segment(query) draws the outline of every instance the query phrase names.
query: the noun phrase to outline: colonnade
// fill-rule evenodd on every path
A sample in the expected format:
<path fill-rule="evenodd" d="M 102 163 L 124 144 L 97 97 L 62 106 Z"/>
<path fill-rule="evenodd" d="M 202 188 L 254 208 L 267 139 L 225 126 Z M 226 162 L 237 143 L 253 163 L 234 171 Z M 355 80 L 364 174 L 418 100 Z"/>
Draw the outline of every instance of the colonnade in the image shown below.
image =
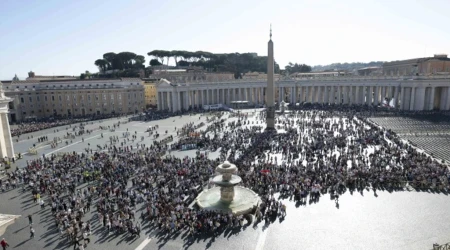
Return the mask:
<path fill-rule="evenodd" d="M 350 83 L 340 82 L 323 84 L 323 82 L 307 83 L 292 81 L 277 81 L 275 89 L 275 100 L 279 103 L 283 101 L 291 103 L 345 104 L 387 105 L 404 110 L 431 110 L 435 109 L 450 110 L 450 82 L 436 84 L 427 82 L 392 82 L 366 83 Z M 158 86 L 158 110 L 164 110 L 177 111 L 194 107 L 201 107 L 205 105 L 223 104 L 230 106 L 233 101 L 246 101 L 252 105 L 265 104 L 265 92 L 267 83 L 263 81 L 246 83 L 242 81 L 238 83 L 230 82 L 225 84 L 217 83 L 209 83 L 173 86 Z"/>
<path fill-rule="evenodd" d="M 8 103 L 12 101 L 12 99 L 5 96 L 3 91 L 1 88 L 1 84 L 0 86 L 0 157 L 3 159 L 10 159 L 15 158 L 14 149 L 11 135 L 10 126 L 8 120 Z"/>

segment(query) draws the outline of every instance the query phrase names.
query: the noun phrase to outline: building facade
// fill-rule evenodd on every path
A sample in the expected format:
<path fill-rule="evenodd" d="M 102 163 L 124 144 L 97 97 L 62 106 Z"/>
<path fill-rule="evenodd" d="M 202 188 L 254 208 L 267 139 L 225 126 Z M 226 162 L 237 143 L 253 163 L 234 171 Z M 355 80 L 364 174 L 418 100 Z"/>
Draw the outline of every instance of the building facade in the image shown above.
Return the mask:
<path fill-rule="evenodd" d="M 149 80 L 150 79 L 154 80 L 165 79 L 172 82 L 183 82 L 204 81 L 226 81 L 234 79 L 234 73 L 206 73 L 205 71 L 195 72 L 186 72 L 182 70 L 178 71 L 169 71 L 161 72 L 157 74 L 153 74 L 149 76 Z"/>
<path fill-rule="evenodd" d="M 280 79 L 275 81 L 275 98 L 279 104 L 282 100 L 289 103 L 351 104 L 381 105 L 386 102 L 393 102 L 395 108 L 403 110 L 450 110 L 450 77 L 445 76 L 421 77 L 415 76 L 410 78 L 388 77 L 336 77 L 309 79 Z M 158 110 L 177 111 L 194 107 L 201 107 L 205 105 L 221 104 L 230 105 L 232 101 L 247 101 L 252 104 L 265 104 L 265 97 L 267 80 L 234 80 L 234 81 L 190 83 L 171 83 L 167 81 L 161 81 L 157 84 L 158 102 Z"/>
<path fill-rule="evenodd" d="M 152 80 L 147 80 L 143 79 L 144 88 L 145 93 L 144 94 L 145 100 L 145 104 L 146 108 L 155 107 L 157 106 L 157 99 L 156 82 L 158 81 Z"/>
<path fill-rule="evenodd" d="M 122 79 L 70 80 L 37 80 L 15 81 L 2 81 L 4 91 L 6 96 L 14 99 L 9 105 L 9 118 L 11 122 L 18 122 L 30 119 L 38 119 L 57 116 L 62 117 L 111 114 L 130 114 L 140 112 L 145 108 L 144 93 L 144 87 L 142 81 L 137 78 L 120 78 Z"/>
<path fill-rule="evenodd" d="M 437 54 L 432 57 L 420 58 L 405 60 L 401 60 L 397 61 L 387 62 L 383 64 L 383 74 L 386 76 L 400 76 L 423 75 L 442 74 L 446 73 L 450 73 L 450 60 L 446 54 Z"/>

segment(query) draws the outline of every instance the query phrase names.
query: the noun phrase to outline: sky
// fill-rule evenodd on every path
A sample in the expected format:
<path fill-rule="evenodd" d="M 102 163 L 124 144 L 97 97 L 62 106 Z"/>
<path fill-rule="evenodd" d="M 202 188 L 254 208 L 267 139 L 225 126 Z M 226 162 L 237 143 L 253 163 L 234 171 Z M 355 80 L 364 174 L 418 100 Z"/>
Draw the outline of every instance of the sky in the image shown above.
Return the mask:
<path fill-rule="evenodd" d="M 146 54 L 153 50 L 167 50 L 208 51 L 214 53 L 255 52 L 261 55 L 267 55 L 267 44 L 270 24 L 272 23 L 276 62 L 283 68 L 290 62 L 312 65 L 322 65 L 339 62 L 388 61 L 430 56 L 436 53 L 450 53 L 450 0 L 256 0 L 182 0 L 176 1 L 162 0 L 108 0 L 78 0 L 74 1 L 58 0 L 0 0 L 0 80 L 11 80 L 16 73 L 20 79 L 25 79 L 30 69 L 38 75 L 78 75 L 84 71 L 99 72 L 93 62 L 105 53 L 128 51 L 145 56 L 147 65 L 151 58 Z"/>

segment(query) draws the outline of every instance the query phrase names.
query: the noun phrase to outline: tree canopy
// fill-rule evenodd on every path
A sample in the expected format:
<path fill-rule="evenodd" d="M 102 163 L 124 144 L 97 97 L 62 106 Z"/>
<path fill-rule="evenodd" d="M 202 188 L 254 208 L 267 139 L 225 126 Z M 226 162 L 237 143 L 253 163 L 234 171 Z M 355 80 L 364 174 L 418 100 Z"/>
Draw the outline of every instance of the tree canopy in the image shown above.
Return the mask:
<path fill-rule="evenodd" d="M 108 52 L 103 55 L 103 58 L 97 59 L 94 63 L 99 69 L 99 71 L 104 73 L 108 70 L 118 70 L 139 69 L 145 69 L 145 57 L 141 55 L 138 55 L 132 52 L 121 52 L 117 54 L 113 52 Z"/>
<path fill-rule="evenodd" d="M 154 50 L 147 53 L 150 56 L 155 58 L 150 61 L 150 66 L 164 65 L 168 65 L 170 58 L 173 58 L 176 66 L 200 66 L 211 72 L 223 72 L 225 71 L 234 73 L 236 77 L 240 77 L 244 73 L 253 71 L 260 72 L 267 72 L 267 56 L 258 56 L 252 53 L 237 53 L 219 54 L 203 51 L 195 51 L 195 52 L 180 50 L 174 50 L 170 51 L 162 50 Z M 275 63 L 275 72 L 279 73 L 279 65 Z"/>
<path fill-rule="evenodd" d="M 348 63 L 335 63 L 327 65 L 319 65 L 313 66 L 312 70 L 315 71 L 337 70 L 344 70 L 349 71 L 356 70 L 361 68 L 368 67 L 382 66 L 384 62 L 380 61 L 371 61 L 373 62 L 365 63 L 360 62 Z"/>
<path fill-rule="evenodd" d="M 312 67 L 308 65 L 304 64 L 300 64 L 296 63 L 294 64 L 290 62 L 289 63 L 286 67 L 285 65 L 285 69 L 289 74 L 298 73 L 305 73 L 310 72 L 312 71 Z"/>

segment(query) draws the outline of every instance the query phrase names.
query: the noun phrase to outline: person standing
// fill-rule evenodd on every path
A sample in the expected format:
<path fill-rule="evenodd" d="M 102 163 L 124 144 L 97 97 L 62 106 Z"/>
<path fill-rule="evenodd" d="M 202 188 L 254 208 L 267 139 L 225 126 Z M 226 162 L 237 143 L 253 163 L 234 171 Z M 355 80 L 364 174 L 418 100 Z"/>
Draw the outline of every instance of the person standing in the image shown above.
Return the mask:
<path fill-rule="evenodd" d="M 33 224 L 32 215 L 30 214 L 28 215 L 29 225 L 32 225 Z"/>
<path fill-rule="evenodd" d="M 2 245 L 3 250 L 6 250 L 9 245 L 5 239 L 4 237 L 0 243 L 1 247 Z"/>
<path fill-rule="evenodd" d="M 90 239 L 87 231 L 86 230 L 83 234 L 84 245 L 87 246 L 88 243 L 90 243 Z"/>
<path fill-rule="evenodd" d="M 77 246 L 80 247 L 80 244 L 78 239 L 76 235 L 73 240 L 74 250 L 75 250 Z"/>
<path fill-rule="evenodd" d="M 34 238 L 35 232 L 34 228 L 31 226 L 30 227 L 30 237 L 31 239 Z"/>

